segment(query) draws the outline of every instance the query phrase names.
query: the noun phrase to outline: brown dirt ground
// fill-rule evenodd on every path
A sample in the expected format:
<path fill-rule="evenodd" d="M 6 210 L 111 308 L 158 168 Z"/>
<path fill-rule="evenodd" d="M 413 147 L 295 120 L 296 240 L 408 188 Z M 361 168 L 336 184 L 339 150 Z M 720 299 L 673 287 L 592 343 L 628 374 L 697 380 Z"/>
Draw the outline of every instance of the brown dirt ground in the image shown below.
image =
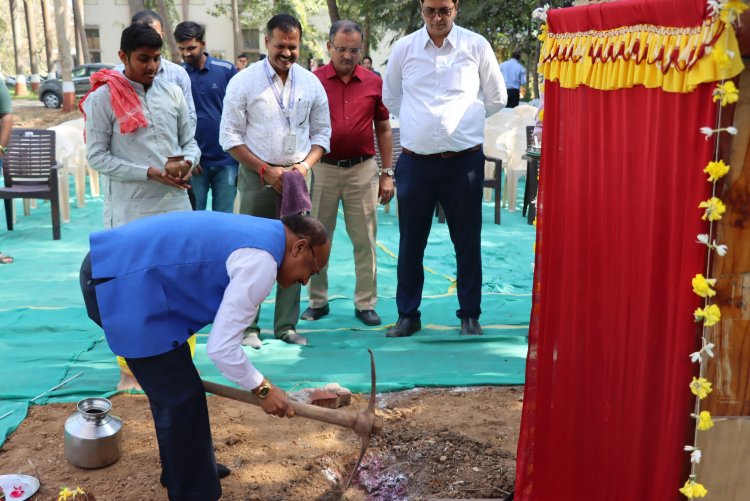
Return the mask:
<path fill-rule="evenodd" d="M 35 105 L 36 102 L 29 103 L 24 100 L 14 100 L 13 104 L 14 108 L 14 127 L 23 128 L 47 128 L 69 120 L 79 119 L 82 115 L 77 107 L 71 112 L 64 112 L 60 109 L 50 109 Z M 30 106 L 32 104 L 36 106 Z"/>
<path fill-rule="evenodd" d="M 515 456 L 522 403 L 522 387 L 479 387 L 475 388 L 420 389 L 379 395 L 377 413 L 383 420 L 383 432 L 373 439 L 352 487 L 342 495 L 338 487 L 348 476 L 359 452 L 359 439 L 352 431 L 303 418 L 281 419 L 265 415 L 260 408 L 214 396 L 208 398 L 217 460 L 233 469 L 231 476 L 222 480 L 223 500 L 361 500 L 503 498 L 511 491 L 515 473 Z M 123 419 L 123 455 L 117 463 L 103 469 L 85 470 L 74 467 L 64 458 L 64 421 L 75 412 L 75 403 L 32 406 L 27 418 L 0 449 L 0 472 L 31 474 L 41 479 L 42 487 L 34 499 L 55 500 L 60 486 L 79 486 L 95 495 L 98 501 L 166 501 L 166 491 L 159 483 L 160 466 L 153 422 L 145 396 L 123 394 L 113 397 L 113 413 Z M 339 411 L 348 412 L 366 408 L 366 398 L 354 394 L 352 404 Z"/>
<path fill-rule="evenodd" d="M 259 408 L 213 396 L 208 399 L 217 459 L 234 470 L 222 483 L 225 500 L 398 500 L 503 498 L 512 490 L 523 393 L 523 387 L 460 388 L 422 389 L 378 395 L 378 413 L 383 419 L 383 434 L 374 437 L 352 487 L 342 495 L 339 486 L 353 466 L 359 451 L 359 440 L 353 431 L 300 418 L 288 420 L 266 416 Z M 123 418 L 123 455 L 117 463 L 99 470 L 81 470 L 68 463 L 64 457 L 63 429 L 66 418 L 75 412 L 75 403 L 31 407 L 28 417 L 0 449 L 0 473 L 25 473 L 39 477 L 43 486 L 33 499 L 56 500 L 60 486 L 80 486 L 95 495 L 98 501 L 166 500 L 166 491 L 159 483 L 160 467 L 153 423 L 145 396 L 124 394 L 113 397 L 114 414 Z M 15 105 L 15 126 L 44 128 L 79 117 L 81 113 Z M 342 412 L 366 408 L 366 397 L 354 395 L 351 405 Z"/>

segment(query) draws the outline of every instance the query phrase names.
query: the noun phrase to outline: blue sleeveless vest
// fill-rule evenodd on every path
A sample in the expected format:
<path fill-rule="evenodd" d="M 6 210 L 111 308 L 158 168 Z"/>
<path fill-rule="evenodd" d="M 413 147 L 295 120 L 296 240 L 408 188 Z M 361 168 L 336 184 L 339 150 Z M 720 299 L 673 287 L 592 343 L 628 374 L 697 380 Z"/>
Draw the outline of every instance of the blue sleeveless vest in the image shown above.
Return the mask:
<path fill-rule="evenodd" d="M 229 281 L 225 263 L 231 253 L 240 248 L 256 248 L 269 252 L 276 261 L 277 270 L 283 260 L 285 245 L 285 231 L 281 221 L 248 216 L 207 211 L 176 212 L 144 218 L 114 229 L 90 234 L 92 273 L 93 279 L 112 279 L 96 285 L 96 294 L 107 342 L 114 353 L 128 358 L 139 358 L 158 355 L 180 346 L 194 333 L 213 321 Z"/>

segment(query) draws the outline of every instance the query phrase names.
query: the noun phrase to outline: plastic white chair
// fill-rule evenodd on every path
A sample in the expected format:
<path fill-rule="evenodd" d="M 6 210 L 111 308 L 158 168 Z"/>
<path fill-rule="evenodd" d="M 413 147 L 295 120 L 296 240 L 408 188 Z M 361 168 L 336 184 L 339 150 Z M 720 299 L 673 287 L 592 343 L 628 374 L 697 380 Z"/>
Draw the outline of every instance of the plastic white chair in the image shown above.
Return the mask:
<path fill-rule="evenodd" d="M 535 124 L 538 108 L 525 103 L 519 105 L 511 110 L 514 116 L 517 117 L 518 121 L 517 125 L 521 125 L 526 126 Z"/>
<path fill-rule="evenodd" d="M 526 175 L 526 165 L 522 158 L 526 148 L 525 128 L 518 126 L 511 130 L 503 132 L 498 138 L 496 142 L 496 147 L 499 154 L 498 157 L 504 159 L 504 164 L 506 180 L 503 197 L 503 201 L 507 206 L 509 212 L 516 211 L 517 186 L 518 180 Z"/>

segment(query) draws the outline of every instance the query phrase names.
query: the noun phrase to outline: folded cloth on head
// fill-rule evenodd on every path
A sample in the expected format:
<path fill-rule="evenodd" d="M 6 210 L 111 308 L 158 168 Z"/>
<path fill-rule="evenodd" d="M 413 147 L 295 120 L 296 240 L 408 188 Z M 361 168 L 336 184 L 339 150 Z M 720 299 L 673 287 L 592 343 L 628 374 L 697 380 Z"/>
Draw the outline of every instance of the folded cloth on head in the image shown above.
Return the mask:
<path fill-rule="evenodd" d="M 311 211 L 311 201 L 304 176 L 298 170 L 286 170 L 282 175 L 283 189 L 279 205 L 279 217 L 282 217 L 293 214 L 308 213 Z"/>
<path fill-rule="evenodd" d="M 119 123 L 121 133 L 132 133 L 140 127 L 148 127 L 148 122 L 144 115 L 140 100 L 134 88 L 123 74 L 115 70 L 109 69 L 103 69 L 98 71 L 91 76 L 92 89 L 79 101 L 79 108 L 86 119 L 83 105 L 89 95 L 103 85 L 109 85 L 113 112 Z"/>

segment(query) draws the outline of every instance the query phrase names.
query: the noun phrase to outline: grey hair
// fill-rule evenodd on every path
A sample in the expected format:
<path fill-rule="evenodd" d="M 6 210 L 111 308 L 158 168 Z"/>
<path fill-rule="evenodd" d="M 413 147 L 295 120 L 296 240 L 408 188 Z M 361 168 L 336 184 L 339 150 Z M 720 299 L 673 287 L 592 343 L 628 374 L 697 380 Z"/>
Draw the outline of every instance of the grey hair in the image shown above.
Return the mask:
<path fill-rule="evenodd" d="M 338 32 L 350 33 L 355 32 L 359 33 L 361 38 L 363 38 L 363 33 L 361 27 L 356 23 L 352 21 L 344 19 L 335 22 L 331 27 L 329 34 L 329 41 L 332 43 L 335 36 Z"/>

